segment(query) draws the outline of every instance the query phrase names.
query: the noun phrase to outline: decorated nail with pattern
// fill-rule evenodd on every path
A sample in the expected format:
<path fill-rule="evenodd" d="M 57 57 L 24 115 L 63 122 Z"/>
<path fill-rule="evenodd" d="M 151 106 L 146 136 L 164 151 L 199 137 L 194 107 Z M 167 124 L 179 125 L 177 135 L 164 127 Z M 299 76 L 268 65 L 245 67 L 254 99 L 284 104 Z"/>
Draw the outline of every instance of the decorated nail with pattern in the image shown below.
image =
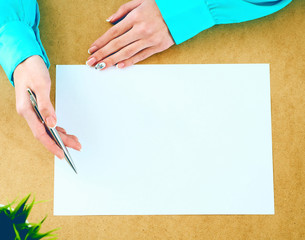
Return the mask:
<path fill-rule="evenodd" d="M 101 70 L 106 67 L 106 64 L 104 62 L 100 62 L 102 63 L 99 63 L 95 65 L 95 69 L 100 70 Z"/>

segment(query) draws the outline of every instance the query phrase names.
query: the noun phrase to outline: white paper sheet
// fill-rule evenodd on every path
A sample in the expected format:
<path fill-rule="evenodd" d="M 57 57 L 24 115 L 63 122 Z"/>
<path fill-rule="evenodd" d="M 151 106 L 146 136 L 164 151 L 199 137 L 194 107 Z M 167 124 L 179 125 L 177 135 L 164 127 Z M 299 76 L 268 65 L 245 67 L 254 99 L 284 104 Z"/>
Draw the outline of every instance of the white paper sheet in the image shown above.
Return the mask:
<path fill-rule="evenodd" d="M 138 65 L 121 70 L 114 68 L 98 71 L 85 66 L 57 66 L 56 95 L 56 108 L 58 124 L 77 136 L 82 144 L 82 152 L 70 151 L 78 171 L 77 176 L 66 162 L 55 159 L 54 215 L 130 215 L 197 214 L 274 214 L 272 150 L 269 64 L 229 64 L 227 65 Z"/>

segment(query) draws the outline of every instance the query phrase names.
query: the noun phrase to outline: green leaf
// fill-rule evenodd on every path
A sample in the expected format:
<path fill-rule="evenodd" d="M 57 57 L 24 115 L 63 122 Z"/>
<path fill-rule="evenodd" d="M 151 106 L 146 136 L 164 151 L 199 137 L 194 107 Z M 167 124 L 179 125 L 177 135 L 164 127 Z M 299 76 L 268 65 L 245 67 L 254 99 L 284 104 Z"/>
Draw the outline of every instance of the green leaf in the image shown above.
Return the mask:
<path fill-rule="evenodd" d="M 12 214 L 14 217 L 15 218 L 19 215 L 24 211 L 24 206 L 25 208 L 26 203 L 28 200 L 30 196 L 30 193 L 29 195 L 25 197 L 25 198 L 20 201 L 20 202 L 15 208 Z"/>
<path fill-rule="evenodd" d="M 44 233 L 39 233 L 42 225 L 46 218 L 45 216 L 39 223 L 27 223 L 26 221 L 35 203 L 35 200 L 28 204 L 27 203 L 31 195 L 29 194 L 19 202 L 13 211 L 12 205 L 16 202 L 15 201 L 0 208 L 0 217 L 1 221 L 4 221 L 4 224 L 7 225 L 7 229 L 11 229 L 12 239 L 15 234 L 15 240 L 38 240 L 43 238 L 47 238 L 49 240 L 57 239 L 56 234 L 51 234 L 59 229 L 55 229 Z"/>
<path fill-rule="evenodd" d="M 25 222 L 29 215 L 31 211 L 34 204 L 35 204 L 35 200 L 33 200 L 30 204 L 26 205 L 25 204 L 24 211 L 18 216 L 16 216 L 16 222 L 22 223 Z"/>
<path fill-rule="evenodd" d="M 0 214 L 4 214 L 8 219 L 12 220 L 13 218 L 12 214 L 11 216 L 12 212 L 12 208 L 11 207 L 13 203 L 14 205 L 15 201 L 13 201 L 13 202 L 2 207 L 0 207 Z"/>
<path fill-rule="evenodd" d="M 15 201 L 11 203 L 4 206 L 1 206 L 0 209 L 0 213 L 8 209 L 8 208 L 12 208 L 11 207 L 14 203 Z"/>
<path fill-rule="evenodd" d="M 51 234 L 52 233 L 55 231 L 57 231 L 57 229 L 55 229 L 48 232 L 44 233 L 37 233 L 33 235 L 33 238 L 38 239 L 40 239 L 46 237 L 52 237 L 57 235 Z"/>
<path fill-rule="evenodd" d="M 16 235 L 15 240 L 21 240 L 21 238 L 18 231 L 17 230 L 15 224 L 13 224 L 13 227 Z"/>
<path fill-rule="evenodd" d="M 32 203 L 26 206 L 27 215 L 26 219 L 27 218 L 33 207 L 35 203 L 35 199 L 33 199 Z"/>

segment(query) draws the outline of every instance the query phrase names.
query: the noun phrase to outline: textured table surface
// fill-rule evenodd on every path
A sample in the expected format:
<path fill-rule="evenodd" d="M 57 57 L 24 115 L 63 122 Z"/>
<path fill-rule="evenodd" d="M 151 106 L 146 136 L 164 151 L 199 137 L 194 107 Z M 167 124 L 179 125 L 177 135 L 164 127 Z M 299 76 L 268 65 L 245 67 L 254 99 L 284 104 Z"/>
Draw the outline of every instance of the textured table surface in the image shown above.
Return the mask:
<path fill-rule="evenodd" d="M 1 68 L 0 78 L 0 202 L 5 203 L 33 192 L 37 200 L 49 200 L 35 205 L 29 221 L 37 221 L 49 214 L 42 230 L 61 228 L 58 232 L 59 239 L 86 239 L 109 240 L 130 239 L 134 240 L 155 239 L 169 240 L 230 239 L 273 239 L 278 240 L 305 239 L 305 69 L 305 0 L 294 0 L 288 7 L 273 15 L 246 23 L 218 26 L 203 32 L 194 38 L 178 46 L 173 47 L 142 62 L 143 64 L 230 63 L 271 63 L 271 85 L 274 171 L 275 216 L 81 216 L 65 217 L 53 216 L 54 163 L 53 156 L 45 150 L 43 146 L 35 140 L 25 121 L 16 113 L 14 91 Z M 55 64 L 84 64 L 88 56 L 87 49 L 93 41 L 109 28 L 110 24 L 104 21 L 125 1 L 88 0 L 44 1 L 40 0 L 41 20 L 40 28 L 43 42 L 51 62 L 52 91 L 51 96 L 54 104 L 55 84 Z"/>

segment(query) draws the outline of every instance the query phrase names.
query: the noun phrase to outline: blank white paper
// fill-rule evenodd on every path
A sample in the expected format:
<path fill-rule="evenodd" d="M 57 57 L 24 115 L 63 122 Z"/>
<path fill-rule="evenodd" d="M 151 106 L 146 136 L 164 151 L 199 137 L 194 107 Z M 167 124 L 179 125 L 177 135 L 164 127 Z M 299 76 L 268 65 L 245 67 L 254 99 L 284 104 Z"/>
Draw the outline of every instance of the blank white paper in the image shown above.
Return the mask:
<path fill-rule="evenodd" d="M 269 64 L 227 64 L 225 65 L 138 65 L 123 69 L 112 68 L 100 71 L 85 66 L 57 65 L 56 96 L 56 111 L 59 125 L 78 137 L 83 147 L 81 152 L 69 150 L 79 174 L 74 173 L 65 160 L 55 159 L 54 215 L 141 215 L 206 214 L 274 214 L 271 120 Z"/>

